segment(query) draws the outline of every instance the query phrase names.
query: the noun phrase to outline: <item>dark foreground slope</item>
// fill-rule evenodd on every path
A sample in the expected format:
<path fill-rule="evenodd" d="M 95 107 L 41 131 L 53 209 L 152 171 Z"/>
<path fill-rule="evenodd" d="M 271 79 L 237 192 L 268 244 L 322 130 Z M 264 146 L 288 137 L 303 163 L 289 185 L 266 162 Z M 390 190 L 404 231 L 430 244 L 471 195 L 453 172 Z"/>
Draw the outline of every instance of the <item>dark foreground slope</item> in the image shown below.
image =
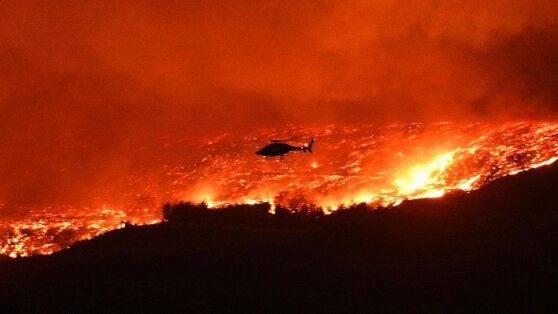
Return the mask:
<path fill-rule="evenodd" d="M 137 311 L 185 310 L 263 312 L 277 311 L 344 312 L 355 310 L 370 312 L 401 310 L 408 312 L 480 312 L 555 312 L 558 308 L 558 167 L 554 166 L 502 179 L 476 192 L 451 194 L 441 199 L 409 201 L 396 208 L 371 211 L 362 206 L 344 210 L 326 217 L 295 215 L 280 212 L 274 216 L 266 214 L 266 206 L 240 207 L 210 213 L 200 207 L 184 206 L 165 209 L 169 222 L 153 226 L 124 228 L 49 256 L 0 261 L 0 309 L 18 311 L 72 310 Z"/>

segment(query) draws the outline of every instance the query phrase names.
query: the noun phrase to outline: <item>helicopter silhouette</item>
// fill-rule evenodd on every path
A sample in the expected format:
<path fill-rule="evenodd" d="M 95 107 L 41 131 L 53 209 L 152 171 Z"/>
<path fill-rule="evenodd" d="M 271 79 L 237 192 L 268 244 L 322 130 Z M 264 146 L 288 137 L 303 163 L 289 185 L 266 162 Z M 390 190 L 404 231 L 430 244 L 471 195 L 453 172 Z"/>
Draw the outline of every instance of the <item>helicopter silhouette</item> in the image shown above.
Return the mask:
<path fill-rule="evenodd" d="M 304 152 L 308 151 L 312 154 L 312 146 L 316 138 L 312 138 L 311 142 L 306 147 L 306 144 L 301 146 L 293 146 L 282 142 L 278 140 L 271 140 L 273 143 L 266 146 L 257 151 L 256 154 L 267 157 L 282 156 L 292 151 L 297 151 L 301 150 Z"/>

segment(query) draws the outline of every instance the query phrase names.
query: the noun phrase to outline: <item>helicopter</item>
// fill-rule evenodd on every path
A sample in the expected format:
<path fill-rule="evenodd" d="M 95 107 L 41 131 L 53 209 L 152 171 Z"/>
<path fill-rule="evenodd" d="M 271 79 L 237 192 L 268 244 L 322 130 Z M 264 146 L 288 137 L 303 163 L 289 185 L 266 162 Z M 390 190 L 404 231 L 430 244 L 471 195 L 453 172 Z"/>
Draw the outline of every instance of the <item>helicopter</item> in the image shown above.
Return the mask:
<path fill-rule="evenodd" d="M 297 151 L 301 150 L 304 152 L 308 151 L 312 154 L 312 146 L 316 138 L 312 138 L 311 142 L 310 142 L 307 147 L 307 143 L 301 146 L 293 146 L 278 140 L 271 140 L 273 143 L 266 146 L 257 151 L 256 154 L 263 156 L 269 157 L 278 156 L 282 156 L 286 154 L 291 151 Z"/>

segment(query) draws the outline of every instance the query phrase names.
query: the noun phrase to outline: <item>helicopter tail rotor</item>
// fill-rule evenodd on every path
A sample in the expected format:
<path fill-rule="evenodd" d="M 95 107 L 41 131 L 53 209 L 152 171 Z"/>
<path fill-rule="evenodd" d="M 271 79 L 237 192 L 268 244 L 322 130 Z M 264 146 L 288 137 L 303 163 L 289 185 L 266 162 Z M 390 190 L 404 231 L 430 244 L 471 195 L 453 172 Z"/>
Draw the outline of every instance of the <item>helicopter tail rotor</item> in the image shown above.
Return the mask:
<path fill-rule="evenodd" d="M 307 149 L 311 154 L 312 152 L 312 146 L 315 140 L 315 138 L 312 138 L 312 139 L 309 145 L 307 146 L 309 147 L 303 146 L 303 150 L 305 153 Z"/>

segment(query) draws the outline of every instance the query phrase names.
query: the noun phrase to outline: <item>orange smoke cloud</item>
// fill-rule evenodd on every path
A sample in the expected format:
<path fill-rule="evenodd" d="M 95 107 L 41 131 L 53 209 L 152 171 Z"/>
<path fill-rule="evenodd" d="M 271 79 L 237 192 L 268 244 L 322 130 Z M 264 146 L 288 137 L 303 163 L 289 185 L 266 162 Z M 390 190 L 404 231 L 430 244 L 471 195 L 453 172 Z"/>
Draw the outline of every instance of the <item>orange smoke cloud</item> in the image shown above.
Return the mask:
<path fill-rule="evenodd" d="M 291 123 L 307 124 L 377 122 L 397 120 L 455 120 L 546 118 L 557 111 L 558 43 L 558 3 L 554 1 L 507 1 L 205 1 L 98 1 L 86 3 L 19 1 L 3 4 L 0 10 L 0 145 L 1 199 L 20 201 L 91 197 L 99 182 L 120 182 L 127 173 L 128 156 L 141 147 L 170 134 L 185 136 Z"/>

